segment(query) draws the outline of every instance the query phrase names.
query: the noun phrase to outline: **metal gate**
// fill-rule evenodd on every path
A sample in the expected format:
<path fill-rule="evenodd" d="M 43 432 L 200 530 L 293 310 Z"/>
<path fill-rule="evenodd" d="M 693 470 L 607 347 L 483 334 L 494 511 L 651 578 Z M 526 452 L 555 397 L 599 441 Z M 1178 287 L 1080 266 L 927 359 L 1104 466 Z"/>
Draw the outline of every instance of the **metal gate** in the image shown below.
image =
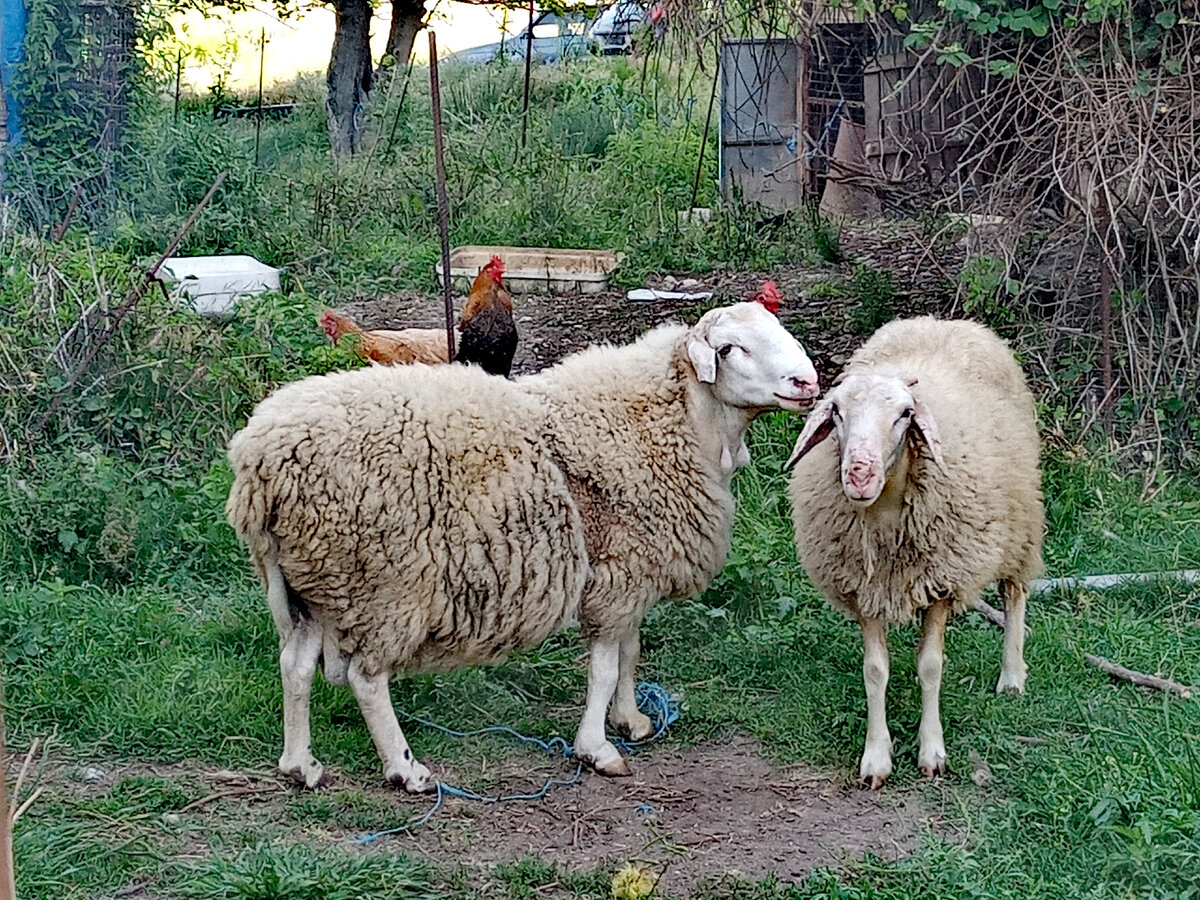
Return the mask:
<path fill-rule="evenodd" d="M 800 44 L 793 39 L 763 39 L 728 40 L 722 43 L 720 62 L 721 106 L 720 129 L 720 160 L 722 196 L 727 200 L 740 199 L 756 202 L 777 213 L 797 206 L 803 201 L 805 177 L 801 82 L 803 75 L 803 57 Z"/>

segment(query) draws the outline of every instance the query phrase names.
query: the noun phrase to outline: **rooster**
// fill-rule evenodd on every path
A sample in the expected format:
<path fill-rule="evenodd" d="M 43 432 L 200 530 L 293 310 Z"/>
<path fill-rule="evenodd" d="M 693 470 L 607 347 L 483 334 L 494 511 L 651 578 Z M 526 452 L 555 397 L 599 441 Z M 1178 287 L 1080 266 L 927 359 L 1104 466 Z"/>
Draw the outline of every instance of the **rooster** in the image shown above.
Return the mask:
<path fill-rule="evenodd" d="M 492 256 L 488 264 L 483 267 L 474 280 L 468 297 L 463 307 L 459 327 L 462 336 L 456 360 L 461 362 L 478 364 L 487 372 L 508 377 L 518 339 L 513 313 L 512 296 L 502 282 L 504 266 L 500 256 Z"/>
<path fill-rule="evenodd" d="M 367 330 L 348 318 L 327 308 L 318 320 L 327 335 L 337 344 L 347 334 L 357 336 L 356 351 L 361 358 L 385 365 L 420 363 L 445 363 L 448 359 L 446 333 L 444 329 Z"/>
<path fill-rule="evenodd" d="M 489 373 L 509 377 L 518 334 L 512 314 L 512 297 L 502 283 L 503 263 L 499 256 L 494 256 L 477 274 L 463 308 L 458 330 L 463 333 L 455 361 L 478 364 Z M 326 308 L 318 321 L 326 333 L 336 344 L 347 334 L 357 336 L 356 349 L 360 357 L 384 365 L 420 363 L 436 364 L 448 361 L 445 329 L 367 330 L 348 318 Z"/>
<path fill-rule="evenodd" d="M 765 280 L 758 291 L 748 299 L 752 302 L 758 302 L 774 315 L 778 315 L 781 303 L 783 298 L 777 286 L 773 280 Z"/>

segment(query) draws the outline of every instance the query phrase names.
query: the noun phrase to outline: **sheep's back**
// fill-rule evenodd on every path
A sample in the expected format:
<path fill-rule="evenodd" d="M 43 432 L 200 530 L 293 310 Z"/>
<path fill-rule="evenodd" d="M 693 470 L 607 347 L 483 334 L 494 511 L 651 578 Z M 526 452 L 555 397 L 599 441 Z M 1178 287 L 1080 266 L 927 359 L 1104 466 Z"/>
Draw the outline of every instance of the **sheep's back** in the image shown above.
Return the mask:
<path fill-rule="evenodd" d="M 1009 347 L 987 329 L 974 323 L 919 319 L 894 322 L 881 328 L 848 362 L 847 371 L 874 371 L 913 381 L 913 395 L 930 409 L 940 434 L 947 472 L 939 470 L 924 451 L 913 455 L 905 501 L 894 515 L 853 507 L 842 492 L 837 441 L 825 441 L 797 464 L 790 482 L 797 547 L 806 569 L 833 604 L 853 615 L 881 616 L 893 622 L 908 621 L 934 597 L 953 596 L 959 609 L 970 603 L 991 582 L 1004 578 L 1025 582 L 1040 573 L 1043 524 L 1037 428 L 1033 398 Z"/>
<path fill-rule="evenodd" d="M 547 437 L 571 478 L 573 493 L 580 505 L 593 571 L 580 612 L 586 632 L 619 636 L 660 598 L 687 598 L 702 592 L 724 565 L 731 537 L 734 505 L 727 478 L 702 452 L 686 394 L 687 363 L 682 344 L 686 330 L 680 325 L 656 327 L 631 345 L 593 347 L 519 383 L 554 410 L 548 420 Z"/>
<path fill-rule="evenodd" d="M 280 569 L 313 616 L 339 633 L 342 650 L 354 653 L 368 672 L 396 668 L 411 671 L 498 660 L 515 648 L 535 644 L 575 616 L 588 571 L 579 518 L 562 475 L 541 439 L 544 407 L 506 381 L 467 367 L 415 367 L 367 369 L 310 379 L 283 388 L 262 403 L 229 448 L 236 478 L 230 502 L 231 520 L 242 535 L 266 534 L 277 544 Z"/>

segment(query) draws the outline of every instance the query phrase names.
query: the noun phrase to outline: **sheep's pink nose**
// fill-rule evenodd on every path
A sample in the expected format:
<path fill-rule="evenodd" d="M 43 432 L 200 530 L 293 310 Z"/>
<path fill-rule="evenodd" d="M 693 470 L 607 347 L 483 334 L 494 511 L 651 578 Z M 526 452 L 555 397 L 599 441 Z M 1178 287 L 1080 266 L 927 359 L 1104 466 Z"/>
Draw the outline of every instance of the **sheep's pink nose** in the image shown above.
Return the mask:
<path fill-rule="evenodd" d="M 851 465 L 846 474 L 846 479 L 849 485 L 861 491 L 871 486 L 874 479 L 874 467 L 868 462 L 856 462 Z"/>
<path fill-rule="evenodd" d="M 791 385 L 798 391 L 798 396 L 805 399 L 809 399 L 817 396 L 819 389 L 816 375 L 806 376 L 792 376 L 790 379 Z"/>

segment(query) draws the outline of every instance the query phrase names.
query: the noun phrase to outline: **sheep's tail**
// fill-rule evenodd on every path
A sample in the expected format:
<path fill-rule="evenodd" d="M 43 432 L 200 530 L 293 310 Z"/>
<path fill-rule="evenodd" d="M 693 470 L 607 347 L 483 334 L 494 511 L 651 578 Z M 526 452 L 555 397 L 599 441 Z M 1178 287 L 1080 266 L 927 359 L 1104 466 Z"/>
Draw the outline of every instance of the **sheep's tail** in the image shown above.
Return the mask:
<path fill-rule="evenodd" d="M 267 562 L 264 568 L 264 578 L 266 585 L 267 602 L 279 637 L 281 648 L 285 645 L 294 626 L 289 601 L 289 587 L 276 558 Z"/>
<path fill-rule="evenodd" d="M 278 561 L 278 543 L 268 528 L 270 501 L 265 485 L 244 469 L 239 470 L 237 454 L 231 451 L 231 461 L 234 465 L 236 476 L 225 506 L 226 517 L 237 534 L 247 545 L 251 560 L 266 590 L 268 605 L 282 646 L 290 635 L 293 625 L 289 602 L 290 590 Z"/>

